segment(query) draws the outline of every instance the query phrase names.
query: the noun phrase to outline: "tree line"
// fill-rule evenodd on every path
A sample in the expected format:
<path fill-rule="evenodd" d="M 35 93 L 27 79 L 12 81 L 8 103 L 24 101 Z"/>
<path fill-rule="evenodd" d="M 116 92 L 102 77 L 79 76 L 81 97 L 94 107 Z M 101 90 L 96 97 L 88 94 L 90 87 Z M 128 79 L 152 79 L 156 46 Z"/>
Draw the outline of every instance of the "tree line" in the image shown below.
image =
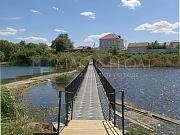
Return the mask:
<path fill-rule="evenodd" d="M 29 65 L 30 63 L 30 59 L 33 57 L 40 57 L 38 56 L 45 57 L 53 57 L 53 53 L 47 50 L 47 44 L 43 43 L 36 44 L 34 43 L 27 43 L 24 41 L 19 42 L 21 43 L 13 43 L 6 40 L 0 40 L 0 61 L 3 62 L 10 62 L 11 64 L 18 65 Z M 73 47 L 74 42 L 73 42 L 68 38 L 68 34 L 60 34 L 56 39 L 52 41 L 52 43 L 51 47 L 57 52 L 54 53 L 67 51 L 73 49 L 74 45 Z"/>

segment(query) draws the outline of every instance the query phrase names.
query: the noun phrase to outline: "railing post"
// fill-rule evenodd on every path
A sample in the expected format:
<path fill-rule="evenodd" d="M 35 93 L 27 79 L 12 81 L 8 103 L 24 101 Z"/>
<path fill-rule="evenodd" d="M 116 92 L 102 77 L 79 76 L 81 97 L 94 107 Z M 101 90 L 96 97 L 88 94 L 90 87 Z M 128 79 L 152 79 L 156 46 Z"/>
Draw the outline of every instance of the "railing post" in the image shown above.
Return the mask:
<path fill-rule="evenodd" d="M 66 99 L 66 115 L 65 126 L 69 125 L 68 124 L 68 94 L 65 93 L 65 99 L 66 97 L 65 101 Z"/>
<path fill-rule="evenodd" d="M 114 92 L 114 127 L 116 126 L 116 99 L 115 101 L 116 97 L 116 95 L 115 91 L 116 92 L 113 88 Z"/>
<path fill-rule="evenodd" d="M 124 135 L 124 91 L 122 91 L 122 135 Z"/>
<path fill-rule="evenodd" d="M 59 111 L 58 118 L 58 122 L 57 135 L 59 135 L 60 124 L 60 120 L 61 110 L 61 91 L 59 91 Z"/>
<path fill-rule="evenodd" d="M 111 119 L 111 97 L 109 92 L 109 122 Z"/>
<path fill-rule="evenodd" d="M 71 119 L 72 121 L 73 113 L 73 100 L 74 94 L 72 94 L 72 99 L 71 104 L 72 102 L 71 113 Z"/>

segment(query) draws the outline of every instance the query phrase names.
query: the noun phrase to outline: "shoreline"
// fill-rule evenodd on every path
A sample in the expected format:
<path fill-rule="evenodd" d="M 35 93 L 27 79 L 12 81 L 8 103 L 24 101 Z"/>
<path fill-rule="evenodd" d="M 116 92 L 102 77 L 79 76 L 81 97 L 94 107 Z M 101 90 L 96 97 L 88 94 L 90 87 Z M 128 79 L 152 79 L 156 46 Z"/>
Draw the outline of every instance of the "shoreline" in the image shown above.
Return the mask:
<path fill-rule="evenodd" d="M 23 80 L 14 82 L 1 85 L 1 87 L 5 87 L 9 89 L 11 89 L 15 92 L 15 96 L 17 97 L 21 95 L 24 91 L 28 89 L 38 85 L 49 81 L 53 79 L 54 78 L 61 76 L 64 76 L 71 75 L 77 72 L 76 68 L 75 70 L 67 71 L 68 72 L 56 73 L 51 73 L 53 74 L 43 76 L 35 77 Z"/>

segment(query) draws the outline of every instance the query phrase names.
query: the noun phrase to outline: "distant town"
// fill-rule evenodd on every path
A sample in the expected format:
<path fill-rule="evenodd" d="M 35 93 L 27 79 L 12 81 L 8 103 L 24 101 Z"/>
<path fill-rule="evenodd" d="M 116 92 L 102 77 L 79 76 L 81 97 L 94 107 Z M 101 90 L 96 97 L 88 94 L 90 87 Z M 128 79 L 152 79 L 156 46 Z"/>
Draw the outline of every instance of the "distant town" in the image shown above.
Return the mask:
<path fill-rule="evenodd" d="M 107 52 L 111 49 L 116 48 L 119 52 L 120 53 L 151 53 L 149 52 L 158 53 L 166 53 L 175 52 L 179 51 L 180 40 L 173 40 L 170 42 L 158 42 L 156 39 L 156 41 L 151 43 L 147 42 L 141 42 L 129 43 L 127 47 L 126 46 L 124 42 L 124 39 L 119 35 L 114 34 L 116 33 L 111 33 L 113 34 L 108 34 L 105 36 L 99 39 L 99 47 L 95 47 L 95 44 L 94 47 L 86 46 L 80 46 L 76 48 L 75 48 L 71 51 L 78 51 L 82 50 L 88 52 L 94 50 L 106 51 Z M 49 50 L 51 49 L 50 47 Z"/>

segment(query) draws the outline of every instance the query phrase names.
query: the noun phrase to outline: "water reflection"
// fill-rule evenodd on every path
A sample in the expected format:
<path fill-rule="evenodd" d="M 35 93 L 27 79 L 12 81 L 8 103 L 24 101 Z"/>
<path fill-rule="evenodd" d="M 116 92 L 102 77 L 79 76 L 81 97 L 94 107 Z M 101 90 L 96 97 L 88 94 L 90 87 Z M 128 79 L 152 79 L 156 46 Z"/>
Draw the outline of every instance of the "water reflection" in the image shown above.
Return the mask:
<path fill-rule="evenodd" d="M 45 120 L 50 123 L 54 121 L 57 121 L 58 109 L 58 100 L 59 92 L 60 90 L 64 90 L 65 86 L 68 84 L 71 79 L 71 77 L 69 76 L 63 76 L 55 78 L 54 79 L 45 83 L 39 85 L 30 89 L 28 89 L 24 95 L 22 100 L 27 102 L 24 103 L 29 106 L 32 109 L 28 112 L 32 115 L 38 119 L 36 120 Z M 62 106 L 62 114 L 65 110 L 65 106 Z M 62 93 L 62 97 L 64 97 L 64 93 Z M 65 100 L 62 100 L 62 104 L 64 101 Z"/>

